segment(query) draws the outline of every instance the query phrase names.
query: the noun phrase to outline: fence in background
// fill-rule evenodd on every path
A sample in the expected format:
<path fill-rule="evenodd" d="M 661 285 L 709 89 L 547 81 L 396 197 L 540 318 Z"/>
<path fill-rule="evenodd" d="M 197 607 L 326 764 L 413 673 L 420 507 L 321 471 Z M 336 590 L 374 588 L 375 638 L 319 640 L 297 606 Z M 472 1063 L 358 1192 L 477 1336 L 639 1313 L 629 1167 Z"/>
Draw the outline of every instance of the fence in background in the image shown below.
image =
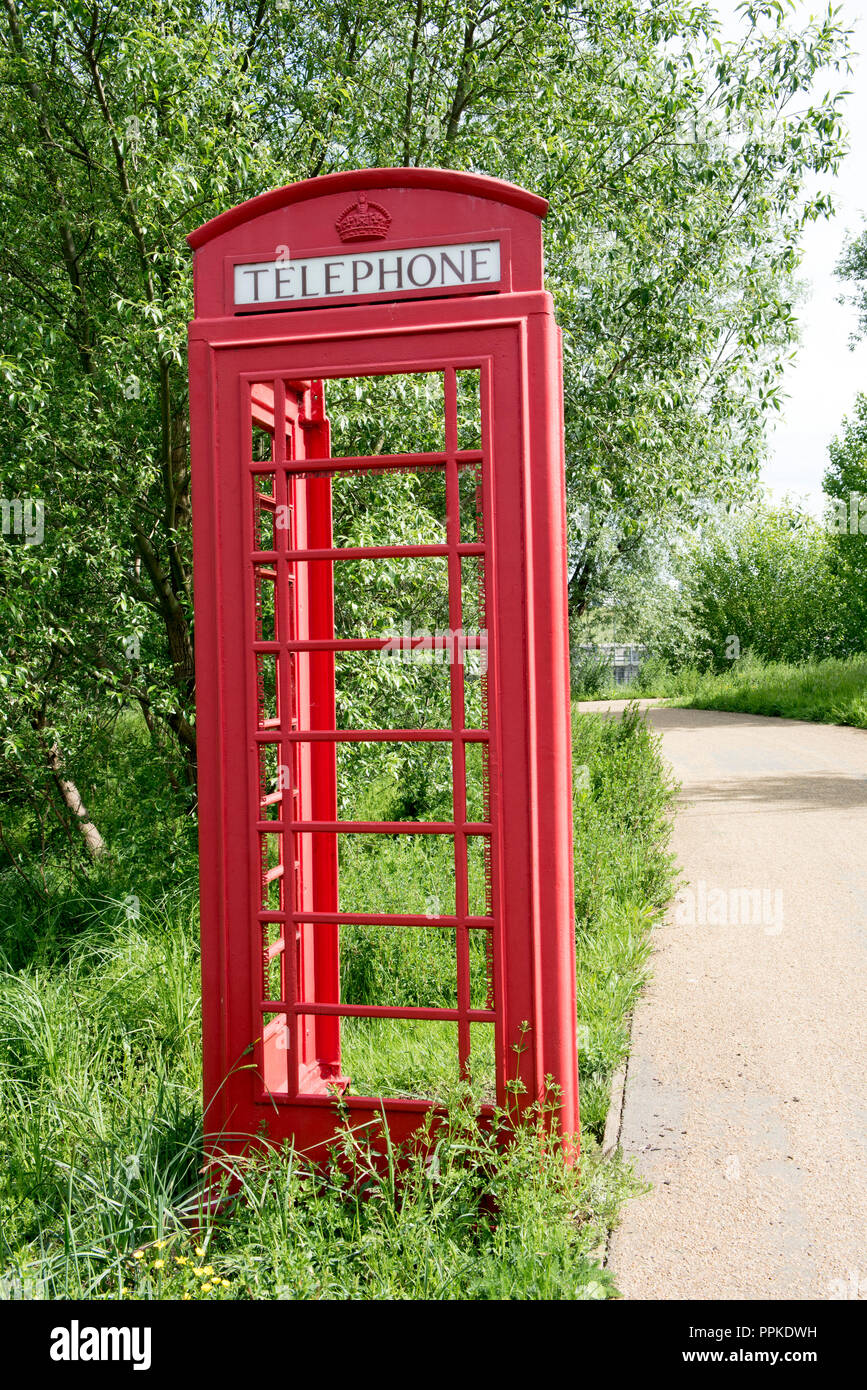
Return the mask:
<path fill-rule="evenodd" d="M 589 658 L 597 658 L 600 664 L 605 663 L 610 667 L 613 680 L 618 685 L 627 685 L 637 677 L 641 664 L 646 655 L 646 646 L 634 644 L 599 644 L 585 643 L 574 648 L 572 655 L 574 668 L 584 663 Z"/>

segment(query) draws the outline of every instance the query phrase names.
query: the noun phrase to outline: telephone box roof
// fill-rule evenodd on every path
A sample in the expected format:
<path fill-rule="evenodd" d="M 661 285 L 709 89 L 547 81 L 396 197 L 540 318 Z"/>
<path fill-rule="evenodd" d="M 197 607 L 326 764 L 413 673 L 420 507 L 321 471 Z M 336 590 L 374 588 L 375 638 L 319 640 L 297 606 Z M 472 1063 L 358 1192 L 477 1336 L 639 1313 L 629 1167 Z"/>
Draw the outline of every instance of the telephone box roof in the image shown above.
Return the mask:
<path fill-rule="evenodd" d="M 414 188 L 447 192 L 488 199 L 545 218 L 549 205 L 547 200 L 507 181 L 484 175 L 424 167 L 397 167 L 393 168 L 356 170 L 319 176 L 272 190 L 248 200 L 208 221 L 187 236 L 188 244 L 195 250 L 228 231 L 266 213 L 326 195 L 363 190 L 394 188 Z"/>

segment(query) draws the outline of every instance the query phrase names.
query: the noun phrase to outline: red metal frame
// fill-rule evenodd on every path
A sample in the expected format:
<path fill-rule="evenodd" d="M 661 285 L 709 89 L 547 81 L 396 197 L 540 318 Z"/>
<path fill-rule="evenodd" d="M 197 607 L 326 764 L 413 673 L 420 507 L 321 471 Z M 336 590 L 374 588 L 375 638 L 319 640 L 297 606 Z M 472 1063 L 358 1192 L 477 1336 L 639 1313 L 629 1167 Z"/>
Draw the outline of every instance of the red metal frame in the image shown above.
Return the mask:
<path fill-rule="evenodd" d="M 307 1152 L 329 1143 L 338 1122 L 337 1097 L 357 1120 L 383 1113 L 397 1142 L 412 1134 L 431 1101 L 348 1094 L 340 1056 L 340 1017 L 439 1019 L 456 1023 L 461 1068 L 468 1067 L 471 1023 L 494 1024 L 498 1105 L 521 1107 L 547 1095 L 547 1078 L 555 1079 L 561 1128 L 576 1136 L 578 1117 L 572 877 L 570 736 L 560 346 L 550 298 L 541 288 L 541 199 L 497 181 L 439 171 L 389 170 L 336 175 L 265 195 L 195 232 L 197 315 L 189 330 L 193 465 L 206 1127 L 217 1146 L 241 1145 L 254 1136 L 293 1140 Z M 462 633 L 461 560 L 479 556 L 484 570 L 484 636 L 462 640 L 487 647 L 487 728 L 465 728 L 463 662 L 449 662 L 451 723 L 442 729 L 340 730 L 335 726 L 335 653 L 382 650 L 386 638 L 335 638 L 331 570 L 346 560 L 441 556 L 448 572 L 449 627 Z M 267 260 L 271 245 L 335 247 L 334 220 L 360 188 L 389 206 L 396 246 L 484 238 L 500 227 L 510 232 L 512 291 L 235 314 L 223 270 L 227 259 Z M 428 371 L 444 374 L 446 444 L 442 452 L 333 459 L 323 402 L 329 378 Z M 343 1004 L 339 996 L 338 936 L 342 922 L 446 928 L 456 933 L 456 1009 Z M 370 914 L 338 910 L 338 834 L 449 835 L 455 844 L 455 912 L 432 920 L 417 913 Z M 453 822 L 386 822 L 337 819 L 336 758 L 340 742 L 439 741 L 452 747 Z M 409 468 L 445 470 L 447 527 L 443 545 L 333 547 L 330 478 L 344 470 Z M 480 370 L 482 448 L 458 450 L 456 371 Z M 472 742 L 488 746 L 488 817 L 466 821 L 465 748 Z M 470 465 L 481 471 L 483 532 L 474 542 L 460 539 L 459 470 Z M 466 845 L 480 835 L 487 850 L 490 911 L 469 915 Z M 489 996 L 486 1008 L 470 1007 L 470 932 L 488 932 Z M 262 784 L 260 748 L 274 746 L 290 784 L 270 793 Z M 256 578 L 273 587 L 276 631 L 267 637 L 257 626 Z M 275 661 L 279 709 L 270 719 L 263 707 L 260 664 Z M 271 548 L 256 549 L 254 503 L 271 518 Z M 264 963 L 282 958 L 280 997 L 265 992 Z M 251 457 L 253 425 L 271 434 L 272 458 Z M 263 836 L 280 837 L 280 864 L 263 862 Z M 263 947 L 263 922 L 280 933 Z M 289 530 L 274 525 L 277 515 L 292 516 Z M 263 901 L 278 886 L 278 906 Z"/>

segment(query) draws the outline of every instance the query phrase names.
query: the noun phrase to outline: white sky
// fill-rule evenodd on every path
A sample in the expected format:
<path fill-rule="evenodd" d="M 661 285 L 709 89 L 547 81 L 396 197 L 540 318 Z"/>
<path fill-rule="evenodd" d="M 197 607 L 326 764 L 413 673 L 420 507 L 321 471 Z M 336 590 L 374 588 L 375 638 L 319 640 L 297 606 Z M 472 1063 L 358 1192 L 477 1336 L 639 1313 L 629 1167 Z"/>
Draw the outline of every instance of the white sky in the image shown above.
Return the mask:
<path fill-rule="evenodd" d="M 827 463 L 827 444 L 839 431 L 843 417 L 851 411 L 858 390 L 867 393 L 867 340 L 850 351 L 849 338 L 857 320 L 853 308 L 836 303 L 845 286 L 833 273 L 847 235 L 864 227 L 867 213 L 867 0 L 840 0 L 843 18 L 857 27 L 853 45 L 858 52 L 851 75 L 839 84 L 850 90 L 845 109 L 850 149 L 835 179 L 824 179 L 819 186 L 830 188 L 837 208 L 835 218 L 810 225 L 805 232 L 801 277 L 806 283 L 805 299 L 799 308 L 801 343 L 794 362 L 787 370 L 784 382 L 785 399 L 779 419 L 769 439 L 770 453 L 762 475 L 765 485 L 775 499 L 788 494 L 803 500 L 817 515 L 822 511 L 822 479 Z M 737 0 L 716 0 L 727 34 L 733 36 L 740 22 L 734 14 Z M 796 15 L 806 18 L 827 12 L 827 1 L 798 0 Z M 830 84 L 822 83 L 815 91 L 821 97 Z"/>

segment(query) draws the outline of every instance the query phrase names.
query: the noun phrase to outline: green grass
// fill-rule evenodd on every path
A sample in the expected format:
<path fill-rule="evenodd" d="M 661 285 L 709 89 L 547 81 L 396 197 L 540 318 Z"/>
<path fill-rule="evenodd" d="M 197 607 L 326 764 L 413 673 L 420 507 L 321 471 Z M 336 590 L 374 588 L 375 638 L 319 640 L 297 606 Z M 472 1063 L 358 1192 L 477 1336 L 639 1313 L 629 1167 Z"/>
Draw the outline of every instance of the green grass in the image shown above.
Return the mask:
<path fill-rule="evenodd" d="M 860 655 L 846 660 L 828 660 L 797 665 L 766 662 L 747 656 L 734 663 L 730 671 L 717 675 L 688 670 L 678 673 L 670 679 L 674 689 L 663 692 L 677 696 L 674 703 L 695 708 L 718 709 L 867 728 L 867 656 Z"/>
<path fill-rule="evenodd" d="M 601 1138 L 607 1113 L 611 1078 L 628 1053 L 630 1015 L 645 978 L 652 923 L 659 917 L 672 892 L 673 860 L 666 852 L 671 789 L 660 758 L 656 739 L 633 705 L 619 721 L 575 713 L 573 718 L 576 940 L 582 1129 Z"/>
<path fill-rule="evenodd" d="M 202 1153 L 198 930 L 193 861 L 180 850 L 162 862 L 138 820 L 133 850 L 121 839 L 122 780 L 90 788 L 95 818 L 116 827 L 112 856 L 96 870 L 71 869 L 51 846 L 36 864 L 26 821 L 6 837 L 19 865 L 0 870 L 0 1290 L 6 1297 L 566 1299 L 612 1297 L 614 1290 L 592 1253 L 636 1183 L 621 1160 L 602 1159 L 599 1148 L 612 1072 L 626 1053 L 628 1015 L 643 982 L 650 924 L 669 896 L 672 870 L 665 851 L 667 794 L 655 745 L 643 722 L 630 715 L 620 723 L 579 715 L 575 719 L 576 904 L 584 1146 L 581 1161 L 570 1168 L 543 1125 L 531 1122 L 502 1150 L 475 1122 L 475 1102 L 491 1094 L 490 1036 L 474 1037 L 474 1094 L 458 1088 L 448 1040 L 385 1020 L 350 1024 L 343 1043 L 357 1089 L 434 1090 L 448 1100 L 448 1119 L 424 1150 L 376 1166 L 366 1137 L 346 1129 L 340 1154 L 314 1174 L 292 1152 L 256 1154 L 233 1166 L 239 1199 L 218 1219 L 204 1213 L 193 1236 Z M 408 932 L 372 938 L 358 927 L 344 941 L 343 988 L 352 997 L 445 1000 L 454 986 L 450 951 Z M 391 887 L 374 878 L 360 846 L 341 864 L 346 894 L 406 890 L 446 897 L 447 874 L 427 836 L 424 860 L 389 840 Z M 136 893 L 137 884 L 160 882 L 165 891 Z M 484 986 L 484 959 L 477 958 L 475 976 Z"/>

